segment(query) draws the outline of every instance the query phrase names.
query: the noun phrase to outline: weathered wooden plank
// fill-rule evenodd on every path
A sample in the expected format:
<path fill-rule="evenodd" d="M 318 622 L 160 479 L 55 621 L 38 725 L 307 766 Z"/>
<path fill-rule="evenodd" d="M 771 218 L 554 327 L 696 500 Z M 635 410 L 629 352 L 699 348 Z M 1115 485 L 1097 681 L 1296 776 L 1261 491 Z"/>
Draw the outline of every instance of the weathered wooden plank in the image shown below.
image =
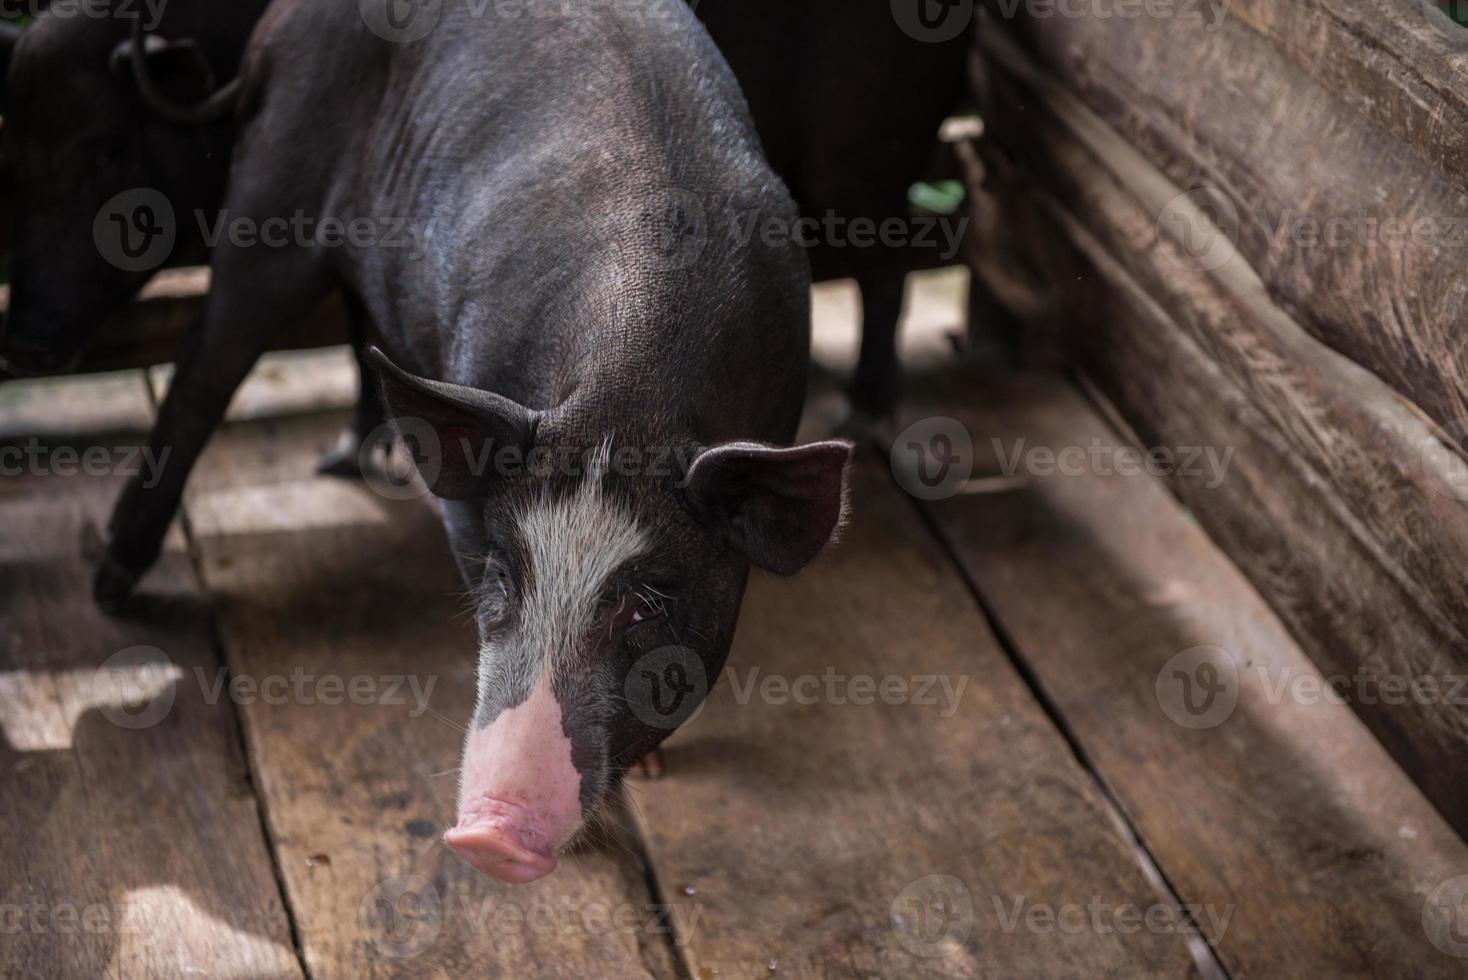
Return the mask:
<path fill-rule="evenodd" d="M 1173 446 L 1211 446 L 1236 453 L 1227 483 L 1211 489 L 1180 481 L 1178 491 L 1256 584 L 1318 664 L 1330 671 L 1450 678 L 1468 671 L 1468 580 L 1468 506 L 1461 491 L 1464 466 L 1419 414 L 1378 379 L 1317 342 L 1273 305 L 1244 263 L 1214 254 L 1201 267 L 1171 235 L 1158 233 L 1150 214 L 1176 190 L 1088 113 L 1040 81 L 1009 73 L 993 78 L 999 104 L 1026 102 L 1023 124 L 998 110 L 992 131 L 1007 134 L 1047 189 L 1010 204 L 1025 214 L 1023 250 L 1042 257 L 1065 311 L 1049 325 L 1146 439 Z M 1370 725 L 1460 830 L 1468 827 L 1468 794 L 1451 772 L 1468 736 L 1468 714 L 1460 704 L 1439 698 L 1427 703 L 1357 705 Z"/>
<path fill-rule="evenodd" d="M 235 680 L 258 686 L 274 678 L 301 679 L 284 699 L 255 696 L 241 708 L 272 835 L 309 971 L 321 978 L 412 975 L 587 976 L 668 975 L 671 959 L 666 922 L 624 840 L 574 854 L 545 880 L 515 890 L 477 874 L 441 843 L 440 834 L 453 817 L 462 728 L 475 700 L 473 628 L 457 597 L 462 588 L 434 509 L 424 501 L 388 502 L 361 485 L 312 476 L 315 459 L 333 440 L 345 416 L 329 414 L 227 425 L 201 461 L 185 502 Z M 236 402 L 261 415 L 261 398 L 246 393 Z"/>
<path fill-rule="evenodd" d="M 154 413 L 143 376 L 137 371 L 83 377 L 0 382 L 0 499 L 30 493 L 54 493 L 62 481 L 45 479 L 48 474 L 64 478 L 74 474 L 107 475 L 130 460 L 137 461 Z"/>
<path fill-rule="evenodd" d="M 1338 94 L 1344 101 L 1412 147 L 1445 180 L 1468 191 L 1468 93 L 1464 86 L 1464 61 L 1468 54 L 1468 30 L 1452 22 L 1433 0 L 1398 0 L 1388 17 L 1377 0 L 1298 0 L 1289 4 L 1271 0 L 1230 0 L 1225 16 L 1237 18 L 1289 53 L 1315 78 Z M 1462 11 L 1462 0 L 1451 0 Z"/>
<path fill-rule="evenodd" d="M 211 637 L 210 616 L 179 534 L 171 535 L 143 602 L 127 618 L 111 619 L 97 611 L 90 597 L 91 562 L 82 549 L 83 536 L 103 525 L 122 480 L 118 475 L 5 475 L 0 500 L 0 805 L 6 843 L 0 853 L 0 973 L 6 976 L 148 976 L 301 977 L 240 745 L 233 705 L 210 697 L 207 683 L 220 668 Z M 89 410 L 79 382 L 69 382 L 47 422 L 50 449 L 101 444 L 65 436 L 66 421 L 127 429 L 147 410 L 140 376 L 102 384 L 97 403 L 127 409 L 114 421 Z M 29 406 L 45 399 L 39 388 L 0 413 L 0 427 L 10 439 L 29 428 Z"/>
<path fill-rule="evenodd" d="M 1113 814 L 998 649 L 970 595 L 882 464 L 868 461 L 857 469 L 853 521 L 841 546 L 793 583 L 757 576 L 750 583 L 730 664 L 706 708 L 668 742 L 666 777 L 634 789 L 641 823 L 662 886 L 698 924 L 685 950 L 689 972 L 701 977 L 810 976 L 1181 976 L 1190 969 L 1184 938 L 1175 930 L 1106 931 L 1045 920 L 1086 906 L 1162 908 L 1114 825 Z"/>
<path fill-rule="evenodd" d="M 974 437 L 975 477 L 1003 483 L 1004 490 L 954 496 L 926 505 L 975 584 L 1181 897 L 1222 895 L 1232 915 L 1214 945 L 1231 976 L 1461 977 L 1464 964 L 1453 944 L 1433 945 L 1448 933 L 1451 911 L 1423 899 L 1468 870 L 1468 849 L 1344 703 L 1323 696 L 1332 689 L 1239 572 L 1180 507 L 1161 480 L 1126 464 L 1126 449 L 1072 388 L 1053 377 L 1032 377 L 997 383 L 994 379 L 929 388 L 910 411 L 956 417 Z M 1347 697 L 1371 696 L 1379 690 L 1338 678 L 1335 683 Z M 1218 670 L 1216 701 L 1199 697 L 1209 668 Z"/>
<path fill-rule="evenodd" d="M 1003 30 L 979 31 L 988 64 L 1010 61 L 1006 37 L 1017 36 L 1037 60 L 1039 72 L 1070 89 L 1195 200 L 1212 202 L 1224 231 L 1259 273 L 1275 300 L 1313 335 L 1386 380 L 1444 427 L 1468 421 L 1468 355 L 1457 334 L 1468 313 L 1468 285 L 1461 274 L 1464 245 L 1468 243 L 1468 192 L 1436 171 L 1415 148 L 1342 99 L 1328 73 L 1316 79 L 1300 60 L 1249 25 L 1266 25 L 1264 11 L 1284 5 L 1244 4 L 1248 19 L 1223 15 L 1211 31 L 1195 19 L 1179 17 L 1080 17 L 1016 18 Z M 1372 34 L 1360 24 L 1366 6 L 1374 19 L 1402 22 L 1384 31 L 1401 33 L 1416 15 L 1382 19 L 1380 3 L 1350 5 L 1344 0 L 1315 0 L 1313 24 L 1326 47 L 1337 30 L 1358 31 L 1357 45 L 1368 43 Z M 1437 106 L 1462 102 L 1458 98 L 1422 107 L 1423 124 L 1452 128 Z M 1156 225 L 1178 220 L 1170 209 L 1152 215 Z M 1438 62 L 1457 75 L 1455 56 Z M 1327 26 L 1332 13 L 1346 18 L 1338 28 Z M 1305 24 L 1289 17 L 1291 38 Z M 1021 118 L 1024 106 L 1013 104 L 1010 117 Z M 1409 81 L 1416 69 L 1402 69 Z"/>
<path fill-rule="evenodd" d="M 1070 214 L 1087 215 L 1087 227 L 1077 235 L 1091 237 L 1145 290 L 1276 428 L 1279 441 L 1299 456 L 1354 522 L 1355 530 L 1410 589 L 1416 602 L 1468 635 L 1468 529 L 1468 470 L 1414 407 L 1377 378 L 1317 343 L 1269 300 L 1258 279 L 1244 263 L 1227 258 L 1228 243 L 1218 241 L 1212 269 L 1198 267 L 1187 253 L 1187 243 L 1155 232 L 1149 215 L 1175 197 L 1178 190 L 1069 97 L 1050 86 L 1032 87 L 1016 81 L 1033 101 L 1024 130 L 1037 138 L 1026 147 L 1039 157 L 1046 188 Z M 1071 338 L 1071 347 L 1104 342 L 1094 333 Z M 1043 205 L 1039 209 L 1064 223 L 1065 214 Z"/>
<path fill-rule="evenodd" d="M 83 439 L 111 433 L 146 434 L 152 423 L 153 409 L 143 377 L 136 370 L 83 377 L 0 382 L 0 442 L 20 443 L 33 438 L 39 440 Z"/>

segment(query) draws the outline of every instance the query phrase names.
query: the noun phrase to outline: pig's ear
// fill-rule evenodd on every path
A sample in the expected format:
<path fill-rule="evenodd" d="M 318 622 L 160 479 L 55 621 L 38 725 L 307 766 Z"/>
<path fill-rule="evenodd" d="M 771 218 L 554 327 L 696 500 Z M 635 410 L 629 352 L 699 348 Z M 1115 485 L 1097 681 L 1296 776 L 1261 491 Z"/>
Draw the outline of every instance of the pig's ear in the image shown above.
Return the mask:
<path fill-rule="evenodd" d="M 704 450 L 694 460 L 687 473 L 685 491 L 694 513 L 702 520 L 720 528 L 730 545 L 759 567 L 780 574 L 794 574 L 814 558 L 838 532 L 847 511 L 847 471 L 853 448 L 850 442 L 834 440 L 780 449 L 751 443 L 732 443 Z"/>
<path fill-rule="evenodd" d="M 448 499 L 465 499 L 480 493 L 496 474 L 497 455 L 509 446 L 522 455 L 532 442 L 538 413 L 504 397 L 485 390 L 421 378 L 399 368 L 375 345 L 367 351 L 372 362 L 377 366 L 385 409 L 405 442 L 423 442 L 421 425 L 429 426 L 438 445 L 432 447 L 412 446 L 415 454 L 425 451 L 434 454 L 437 467 L 420 459 L 420 469 L 435 495 Z"/>

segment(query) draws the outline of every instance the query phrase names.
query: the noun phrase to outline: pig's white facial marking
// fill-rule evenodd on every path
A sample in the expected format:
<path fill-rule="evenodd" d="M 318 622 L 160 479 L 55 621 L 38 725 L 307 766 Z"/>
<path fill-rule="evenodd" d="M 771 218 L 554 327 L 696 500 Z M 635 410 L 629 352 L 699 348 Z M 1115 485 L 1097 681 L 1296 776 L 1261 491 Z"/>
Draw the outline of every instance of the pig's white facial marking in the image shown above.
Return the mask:
<path fill-rule="evenodd" d="M 554 498 L 545 493 L 535 498 L 515 519 L 517 536 L 526 559 L 527 571 L 514 628 L 488 641 L 480 650 L 480 709 L 517 703 L 545 671 L 553 677 L 569 661 L 589 634 L 605 587 L 618 568 L 646 551 L 651 541 L 627 508 L 605 492 L 603 482 L 611 447 L 605 443 L 592 458 L 588 471 L 574 492 Z M 495 660 L 501 661 L 494 670 L 489 667 Z"/>
<path fill-rule="evenodd" d="M 611 446 L 604 444 L 576 492 L 554 500 L 541 496 L 520 518 L 517 529 L 529 560 L 530 580 L 520 612 L 519 640 L 532 642 L 543 655 L 543 662 L 554 667 L 577 648 L 589 632 L 603 591 L 615 570 L 647 550 L 650 540 L 631 515 L 604 492 L 602 478 Z"/>

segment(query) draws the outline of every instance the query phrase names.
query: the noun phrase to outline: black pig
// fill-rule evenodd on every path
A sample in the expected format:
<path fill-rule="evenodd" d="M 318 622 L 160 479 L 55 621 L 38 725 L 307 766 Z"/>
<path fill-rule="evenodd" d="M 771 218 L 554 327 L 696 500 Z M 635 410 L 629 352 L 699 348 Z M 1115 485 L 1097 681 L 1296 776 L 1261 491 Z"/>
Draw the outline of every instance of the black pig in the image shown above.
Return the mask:
<path fill-rule="evenodd" d="M 0 24 L 0 108 L 5 116 L 0 145 L 14 201 L 10 305 L 0 346 L 0 375 L 63 370 L 75 360 L 104 314 L 131 298 L 164 260 L 197 261 L 204 256 L 195 221 L 177 221 L 174 253 L 133 269 L 109 260 L 94 237 L 94 221 L 110 200 L 136 188 L 151 188 L 167 198 L 181 217 L 196 210 L 212 214 L 223 197 L 234 130 L 232 115 L 239 83 L 233 80 L 248 36 L 267 5 L 266 0 L 172 0 L 159 6 L 159 23 L 142 32 L 151 8 L 136 2 L 83 15 L 77 8 L 43 11 L 27 29 Z"/>
<path fill-rule="evenodd" d="M 363 5 L 332 0 L 277 0 L 260 24 L 244 63 L 240 126 L 226 206 L 232 220 L 256 223 L 299 213 L 318 219 L 320 232 L 271 245 L 218 244 L 204 321 L 183 354 L 152 439 L 173 452 L 160 482 L 130 486 L 118 504 L 95 588 L 101 602 L 119 604 L 154 559 L 192 464 L 258 354 L 332 288 L 344 288 L 372 326 L 386 404 L 419 451 L 477 608 L 480 697 L 464 752 L 458 824 L 445 839 L 478 868 L 505 881 L 530 881 L 554 868 L 555 852 L 669 730 L 628 703 L 625 681 L 644 657 L 677 648 L 681 676 L 715 677 L 728 653 L 749 565 L 793 574 L 821 551 L 841 523 L 850 444 L 833 440 L 792 447 L 809 368 L 809 264 L 798 246 L 737 241 L 731 200 L 795 219 L 795 206 L 764 158 L 735 80 L 700 24 L 679 0 L 563 5 L 528 16 L 523 7 L 491 4 Z M 327 238 L 326 222 L 381 229 L 383 241 Z"/>
<path fill-rule="evenodd" d="M 806 217 L 825 223 L 834 218 L 847 233 L 858 220 L 878 229 L 886 222 L 901 222 L 909 252 L 921 237 L 950 250 L 960 226 L 915 228 L 906 220 L 908 187 L 921 178 L 935 146 L 939 126 L 960 100 L 973 29 L 974 4 L 953 0 L 798 0 L 689 0 L 740 81 L 772 168 L 785 180 Z M 912 263 L 904 248 L 882 240 L 853 244 L 848 233 L 837 236 L 821 232 L 811 256 L 817 278 L 855 277 L 864 303 L 860 358 L 850 392 L 856 429 L 884 420 L 893 412 L 898 392 L 897 329 L 903 302 L 905 273 Z"/>

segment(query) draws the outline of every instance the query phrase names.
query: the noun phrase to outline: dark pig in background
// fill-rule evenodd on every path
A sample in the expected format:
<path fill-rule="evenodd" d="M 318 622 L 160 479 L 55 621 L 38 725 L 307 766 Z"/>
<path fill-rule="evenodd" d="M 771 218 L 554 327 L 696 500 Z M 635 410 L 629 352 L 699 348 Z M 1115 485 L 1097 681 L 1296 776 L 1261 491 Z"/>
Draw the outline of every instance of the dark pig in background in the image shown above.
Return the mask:
<path fill-rule="evenodd" d="M 0 159 L 13 209 L 10 305 L 0 340 L 0 377 L 63 370 L 74 363 L 105 314 L 132 298 L 162 263 L 202 261 L 205 247 L 195 212 L 213 216 L 223 198 L 233 140 L 238 63 L 252 29 L 267 6 L 266 0 L 174 0 L 153 4 L 117 0 L 79 6 L 70 4 L 41 12 L 27 28 L 0 24 L 0 114 Z M 125 224 L 97 232 L 97 221 Z"/>
<path fill-rule="evenodd" d="M 908 188 L 922 177 L 935 148 L 939 127 L 961 98 L 976 6 L 963 0 L 695 0 L 692 5 L 739 79 L 770 163 L 787 184 L 806 218 L 821 225 L 811 257 L 816 279 L 855 277 L 862 295 L 863 327 L 859 361 L 850 392 L 856 429 L 890 417 L 898 394 L 897 328 L 903 302 L 905 277 L 917 250 L 913 239 L 923 237 L 908 219 Z M 854 223 L 877 229 L 891 221 L 901 222 L 904 234 L 852 243 Z M 953 235 L 957 225 L 945 225 L 943 235 Z"/>
<path fill-rule="evenodd" d="M 381 229 L 382 240 L 290 241 L 278 248 L 219 243 L 204 321 L 181 358 L 151 441 L 173 453 L 158 483 L 133 482 L 117 505 L 95 586 L 99 602 L 120 605 L 155 558 L 190 468 L 242 379 L 272 340 L 336 287 L 346 291 L 370 328 L 385 401 L 441 504 L 449 540 L 473 596 L 478 632 L 478 702 L 464 750 L 457 823 L 445 840 L 478 869 L 509 882 L 532 881 L 555 867 L 555 854 L 613 794 L 623 773 L 657 746 L 675 724 L 641 709 L 631 689 L 643 681 L 676 687 L 686 718 L 727 658 L 750 564 L 788 575 L 813 560 L 841 525 L 851 444 L 836 440 L 793 446 L 809 369 L 809 264 L 798 245 L 738 241 L 728 200 L 748 202 L 794 221 L 797 208 L 763 156 L 735 80 L 705 31 L 681 0 L 559 6 L 536 17 L 506 16 L 493 5 L 424 5 L 384 9 L 333 0 L 277 0 L 260 24 L 245 61 L 240 124 L 227 202 L 230 214 L 259 223 L 294 213 Z"/>

